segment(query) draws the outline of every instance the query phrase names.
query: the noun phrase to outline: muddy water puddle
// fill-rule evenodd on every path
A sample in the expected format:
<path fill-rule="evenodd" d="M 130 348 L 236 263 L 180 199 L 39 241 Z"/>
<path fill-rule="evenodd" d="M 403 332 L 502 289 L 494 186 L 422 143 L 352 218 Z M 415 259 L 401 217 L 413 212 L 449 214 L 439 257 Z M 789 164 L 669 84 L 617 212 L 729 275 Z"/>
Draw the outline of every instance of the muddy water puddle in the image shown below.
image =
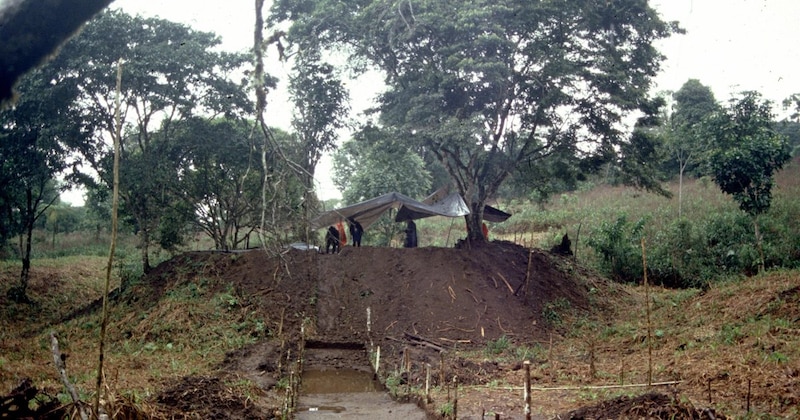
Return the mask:
<path fill-rule="evenodd" d="M 380 392 L 381 386 L 373 377 L 372 372 L 346 368 L 344 369 L 319 369 L 307 370 L 303 372 L 301 394 L 306 395 L 320 394 L 341 393 Z"/>
<path fill-rule="evenodd" d="M 352 418 L 422 420 L 426 419 L 426 414 L 413 403 L 399 403 L 393 400 L 378 382 L 374 380 L 364 349 L 320 348 L 306 349 L 305 364 L 295 418 L 302 419 Z"/>

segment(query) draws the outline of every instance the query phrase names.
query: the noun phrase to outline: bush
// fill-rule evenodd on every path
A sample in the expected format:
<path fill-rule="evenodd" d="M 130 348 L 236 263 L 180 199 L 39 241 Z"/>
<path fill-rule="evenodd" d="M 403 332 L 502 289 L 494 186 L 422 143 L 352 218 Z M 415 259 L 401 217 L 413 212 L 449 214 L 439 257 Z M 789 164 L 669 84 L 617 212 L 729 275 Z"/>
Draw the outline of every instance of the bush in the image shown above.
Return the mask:
<path fill-rule="evenodd" d="M 645 216 L 634 223 L 629 222 L 625 214 L 618 217 L 615 222 L 603 221 L 598 229 L 592 233 L 587 241 L 588 245 L 602 256 L 601 268 L 609 277 L 622 282 L 635 282 L 642 277 L 642 263 L 641 240 L 644 227 L 648 220 Z"/>
<path fill-rule="evenodd" d="M 708 255 L 704 232 L 699 229 L 697 225 L 688 219 L 684 218 L 665 224 L 664 228 L 656 233 L 655 240 L 648 244 L 648 277 L 651 282 L 668 287 L 688 288 L 695 287 L 705 287 L 711 279 L 715 276 L 716 270 L 710 262 Z"/>

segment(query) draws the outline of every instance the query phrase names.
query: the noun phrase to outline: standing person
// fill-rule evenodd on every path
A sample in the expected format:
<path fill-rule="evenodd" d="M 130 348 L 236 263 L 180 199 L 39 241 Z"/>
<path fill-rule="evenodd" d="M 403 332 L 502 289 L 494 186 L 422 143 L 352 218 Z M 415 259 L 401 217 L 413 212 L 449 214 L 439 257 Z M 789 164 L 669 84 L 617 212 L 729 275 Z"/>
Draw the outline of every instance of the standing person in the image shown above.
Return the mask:
<path fill-rule="evenodd" d="M 406 227 L 405 232 L 406 236 L 404 244 L 404 247 L 409 248 L 414 248 L 418 246 L 417 237 L 417 233 L 416 226 L 413 220 L 409 220 Z"/>
<path fill-rule="evenodd" d="M 325 246 L 326 254 L 330 252 L 332 248 L 333 253 L 338 253 L 340 248 L 339 239 L 339 231 L 334 226 L 330 226 L 326 234 L 326 248 Z"/>
<path fill-rule="evenodd" d="M 362 236 L 364 231 L 362 225 L 358 221 L 351 217 L 350 222 L 349 229 L 352 241 L 353 247 L 361 247 L 361 242 Z"/>
<path fill-rule="evenodd" d="M 341 251 L 341 248 L 347 244 L 347 237 L 345 229 L 342 221 L 338 221 L 340 222 L 337 222 L 336 229 L 338 230 L 339 238 L 339 248 Z"/>

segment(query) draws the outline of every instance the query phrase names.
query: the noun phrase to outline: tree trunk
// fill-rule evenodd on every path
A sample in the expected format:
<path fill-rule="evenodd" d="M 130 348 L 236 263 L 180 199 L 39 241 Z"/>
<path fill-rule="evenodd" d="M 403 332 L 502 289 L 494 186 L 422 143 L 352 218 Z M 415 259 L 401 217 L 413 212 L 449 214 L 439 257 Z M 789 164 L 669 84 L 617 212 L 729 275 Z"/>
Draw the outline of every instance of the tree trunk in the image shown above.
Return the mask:
<path fill-rule="evenodd" d="M 52 241 L 51 248 L 55 249 L 56 241 L 56 236 L 58 231 L 57 218 L 53 218 L 55 219 L 53 223 Z"/>
<path fill-rule="evenodd" d="M 18 298 L 23 301 L 27 301 L 27 288 L 29 280 L 31 264 L 32 242 L 32 236 L 33 228 L 31 222 L 30 226 L 26 226 L 26 238 L 25 248 L 22 259 L 22 267 L 20 277 L 20 282 L 18 292 Z"/>
<path fill-rule="evenodd" d="M 24 250 L 21 249 L 22 253 L 22 267 L 20 275 L 20 282 L 18 286 L 11 297 L 18 303 L 29 303 L 30 301 L 27 295 L 27 288 L 29 281 L 31 264 L 32 244 L 32 236 L 35 220 L 33 210 L 33 202 L 32 193 L 29 188 L 26 192 L 26 215 L 24 215 L 25 239 L 21 239 L 21 246 L 24 246 Z"/>
<path fill-rule="evenodd" d="M 753 218 L 754 229 L 756 240 L 757 247 L 759 254 L 759 274 L 763 273 L 765 269 L 765 258 L 763 248 L 763 243 L 762 238 L 759 227 L 758 218 L 759 217 L 755 216 Z"/>
<path fill-rule="evenodd" d="M 145 274 L 149 272 L 151 268 L 149 260 L 149 244 L 150 240 L 149 229 L 143 227 L 140 231 L 140 245 L 141 249 L 142 269 Z"/>
<path fill-rule="evenodd" d="M 483 211 L 484 207 L 483 200 L 479 200 L 479 202 L 473 203 L 469 203 L 471 213 L 465 216 L 467 231 L 467 240 L 471 243 L 482 242 L 486 242 L 486 238 L 484 237 L 482 229 L 483 219 Z"/>
<path fill-rule="evenodd" d="M 679 204 L 679 218 L 681 218 L 682 214 L 682 201 L 683 181 L 684 171 L 686 164 L 685 162 L 680 162 L 679 165 L 679 200 L 678 198 Z"/>

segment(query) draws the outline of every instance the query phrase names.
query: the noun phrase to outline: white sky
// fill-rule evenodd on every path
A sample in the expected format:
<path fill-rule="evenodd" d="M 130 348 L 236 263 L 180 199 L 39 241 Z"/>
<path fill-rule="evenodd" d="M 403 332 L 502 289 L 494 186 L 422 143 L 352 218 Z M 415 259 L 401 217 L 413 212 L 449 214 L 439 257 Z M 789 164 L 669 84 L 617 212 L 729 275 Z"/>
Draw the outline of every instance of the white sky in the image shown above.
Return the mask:
<path fill-rule="evenodd" d="M 696 78 L 703 84 L 711 87 L 718 101 L 727 101 L 733 94 L 746 90 L 755 90 L 778 104 L 793 93 L 800 93 L 800 48 L 794 47 L 800 39 L 800 0 L 651 0 L 650 4 L 668 21 L 677 20 L 687 32 L 659 43 L 658 47 L 667 58 L 656 81 L 655 91 L 669 90 L 676 91 L 690 78 Z M 131 14 L 153 16 L 184 23 L 199 30 L 211 31 L 221 36 L 224 50 L 243 51 L 251 47 L 253 42 L 254 0 L 116 0 L 110 7 L 120 8 Z M 380 78 L 373 75 L 350 83 L 352 102 L 353 116 L 370 105 L 371 99 L 380 87 Z M 267 112 L 268 124 L 288 129 L 291 111 L 284 85 L 280 85 L 278 91 L 270 94 Z M 317 191 L 322 200 L 341 196 L 328 179 L 331 169 L 330 159 L 324 159 L 317 169 Z M 284 80 L 290 69 L 277 61 L 275 50 L 268 51 L 267 72 Z M 82 200 L 63 197 L 68 201 L 72 201 L 79 205 Z M 265 5 L 265 15 L 269 6 Z"/>

